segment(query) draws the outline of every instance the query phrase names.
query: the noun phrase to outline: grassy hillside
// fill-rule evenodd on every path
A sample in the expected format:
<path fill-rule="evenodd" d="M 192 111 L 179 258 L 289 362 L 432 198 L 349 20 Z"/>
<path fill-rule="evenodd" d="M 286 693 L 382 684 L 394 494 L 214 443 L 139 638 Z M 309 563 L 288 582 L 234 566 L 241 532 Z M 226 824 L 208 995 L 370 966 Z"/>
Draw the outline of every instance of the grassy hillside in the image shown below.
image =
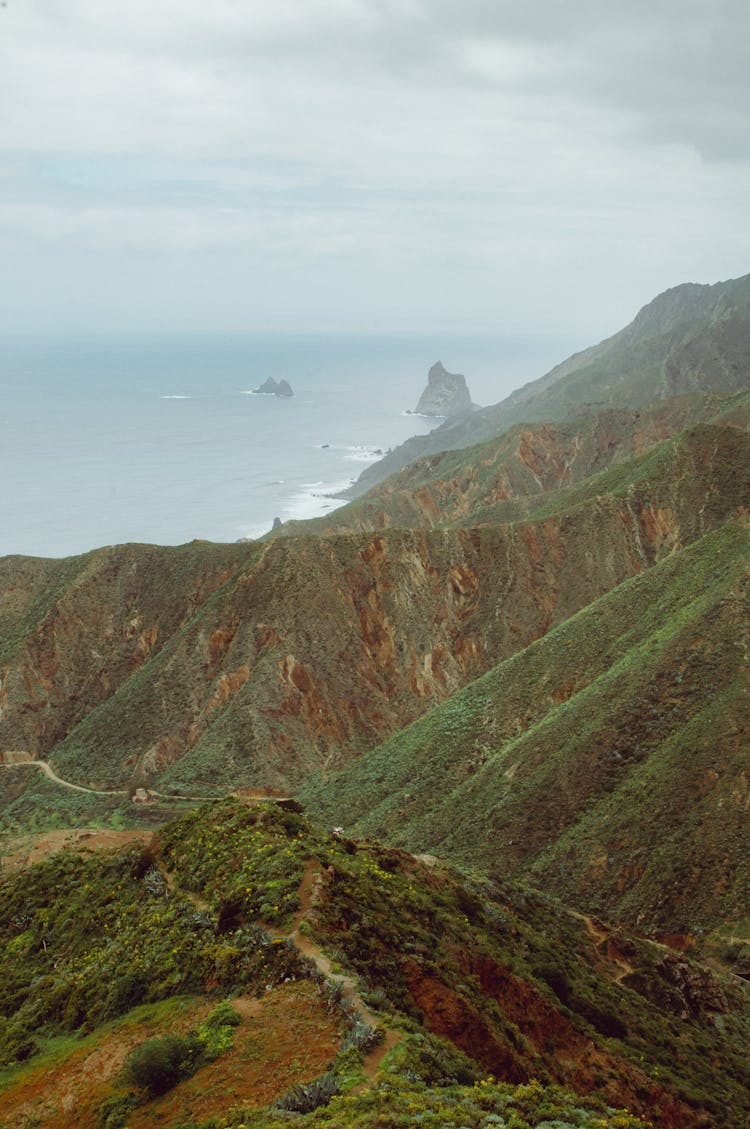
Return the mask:
<path fill-rule="evenodd" d="M 486 675 L 338 775 L 317 778 L 302 796 L 316 813 L 359 834 L 376 834 L 415 851 L 429 851 L 500 874 L 521 875 L 579 907 L 656 932 L 693 934 L 733 919 L 744 923 L 750 879 L 746 844 L 748 702 L 747 652 L 749 537 L 744 519 L 711 534 L 615 589 Z"/>
<path fill-rule="evenodd" d="M 446 1122 L 452 1112 L 466 1125 L 563 1125 L 633 1129 L 641 1117 L 672 1128 L 739 1125 L 750 1113 L 750 1090 L 744 1051 L 750 1028 L 748 998 L 732 982 L 683 957 L 666 960 L 661 950 L 578 917 L 553 900 L 516 886 L 460 877 L 445 866 L 371 843 L 359 844 L 324 834 L 292 811 L 225 800 L 170 823 L 150 846 L 111 855 L 65 851 L 2 883 L 0 989 L 0 1105 L 6 1125 L 64 1126 L 73 1099 L 81 1128 L 194 1124 L 274 1126 L 289 1119 L 280 1109 L 311 1110 L 338 1090 L 343 1096 L 299 1124 L 350 1126 Z"/>

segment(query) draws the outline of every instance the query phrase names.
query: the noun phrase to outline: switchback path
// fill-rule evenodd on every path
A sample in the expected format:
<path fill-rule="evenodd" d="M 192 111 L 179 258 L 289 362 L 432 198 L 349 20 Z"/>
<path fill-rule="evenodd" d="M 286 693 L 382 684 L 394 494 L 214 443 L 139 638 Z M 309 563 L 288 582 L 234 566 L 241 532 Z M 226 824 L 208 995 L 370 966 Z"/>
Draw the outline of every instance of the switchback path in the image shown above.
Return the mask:
<path fill-rule="evenodd" d="M 615 966 L 617 970 L 612 978 L 615 984 L 620 984 L 635 971 L 634 966 L 627 961 L 609 942 L 612 930 L 588 916 L 571 910 L 570 913 L 577 919 L 583 922 L 588 935 L 592 942 L 596 951 Z"/>

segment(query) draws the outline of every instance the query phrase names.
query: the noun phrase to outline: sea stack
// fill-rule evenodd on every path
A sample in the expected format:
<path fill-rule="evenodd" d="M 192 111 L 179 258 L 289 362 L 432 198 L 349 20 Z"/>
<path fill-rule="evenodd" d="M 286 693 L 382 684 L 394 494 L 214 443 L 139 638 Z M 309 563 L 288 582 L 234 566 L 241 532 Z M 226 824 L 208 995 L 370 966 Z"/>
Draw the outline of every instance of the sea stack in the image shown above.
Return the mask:
<path fill-rule="evenodd" d="M 441 361 L 437 361 L 429 370 L 427 386 L 421 396 L 415 410 L 415 414 L 452 418 L 458 416 L 467 414 L 474 409 L 464 375 L 450 373 L 444 367 Z"/>
<path fill-rule="evenodd" d="M 262 385 L 255 389 L 255 394 L 266 394 L 273 395 L 284 398 L 288 398 L 294 395 L 293 391 L 287 380 L 283 379 L 279 381 L 269 377 Z"/>

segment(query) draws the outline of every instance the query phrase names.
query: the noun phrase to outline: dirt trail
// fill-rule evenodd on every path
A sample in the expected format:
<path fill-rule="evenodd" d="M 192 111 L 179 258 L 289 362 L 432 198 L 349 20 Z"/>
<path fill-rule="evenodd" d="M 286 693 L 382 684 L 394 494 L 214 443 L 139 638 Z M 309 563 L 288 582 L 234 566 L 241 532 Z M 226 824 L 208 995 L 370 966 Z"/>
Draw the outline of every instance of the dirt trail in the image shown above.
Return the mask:
<path fill-rule="evenodd" d="M 335 973 L 330 960 L 309 936 L 300 932 L 300 927 L 319 900 L 323 878 L 321 864 L 315 859 L 309 859 L 306 865 L 298 893 L 299 907 L 293 920 L 292 929 L 288 935 L 301 954 L 312 960 L 321 973 L 333 983 L 341 986 L 342 998 L 354 1007 L 364 1022 L 373 1027 L 383 1026 L 379 1019 L 367 1006 L 359 993 L 356 980 L 348 975 Z M 363 1062 L 363 1073 L 370 1082 L 374 1079 L 384 1057 L 403 1037 L 401 1033 L 385 1026 L 383 1041 L 366 1055 Z M 365 1088 L 363 1083 L 354 1092 Z"/>
<path fill-rule="evenodd" d="M 614 983 L 620 984 L 629 976 L 635 972 L 634 966 L 628 962 L 610 941 L 612 930 L 588 916 L 571 910 L 570 915 L 583 922 L 596 951 L 602 955 L 608 962 L 615 965 L 617 970 L 612 978 Z"/>
<path fill-rule="evenodd" d="M 360 995 L 356 980 L 351 976 L 334 972 L 331 961 L 310 936 L 300 931 L 301 926 L 320 899 L 324 875 L 321 865 L 317 859 L 308 859 L 298 891 L 299 907 L 293 919 L 291 930 L 286 934 L 277 933 L 276 936 L 291 940 L 301 954 L 311 960 L 326 979 L 336 985 L 340 985 L 342 998 L 356 1011 L 362 1020 L 370 1026 L 383 1028 L 384 1040 L 364 1056 L 362 1070 L 368 1082 L 374 1079 L 384 1057 L 403 1037 L 402 1033 L 392 1028 L 384 1027 L 381 1021 L 368 1007 Z M 209 904 L 198 896 L 181 887 L 179 893 L 193 903 L 198 909 L 211 912 Z M 161 859 L 157 866 L 171 892 L 176 889 L 174 876 Z M 260 1003 L 246 998 L 238 1009 L 243 1015 L 255 1014 Z M 354 1092 L 362 1089 L 369 1083 L 362 1083 Z"/>
<path fill-rule="evenodd" d="M 88 794 L 112 796 L 117 795 L 125 796 L 130 792 L 126 789 L 103 790 L 82 786 L 60 778 L 46 761 L 37 758 L 33 753 L 19 750 L 9 750 L 0 753 L 0 768 L 33 767 L 37 767 L 53 782 L 63 787 Z M 254 791 L 242 789 L 230 793 L 245 802 L 252 803 L 259 801 L 277 802 L 290 801 L 292 797 L 265 791 Z M 218 798 L 214 796 L 192 796 L 174 793 L 162 793 L 152 789 L 144 788 L 147 797 L 165 800 L 198 802 L 203 803 Z"/>
<path fill-rule="evenodd" d="M 30 753 L 19 751 L 7 751 L 0 754 L 0 767 L 14 768 L 19 767 L 37 767 L 54 783 L 72 790 L 85 793 L 99 795 L 127 795 L 127 790 L 104 790 L 89 788 L 66 781 L 59 777 L 46 761 L 37 759 Z"/>
<path fill-rule="evenodd" d="M 179 894 L 193 904 L 198 910 L 208 913 L 212 913 L 209 903 L 198 895 L 182 887 L 179 890 Z M 176 886 L 173 873 L 168 870 L 163 860 L 159 859 L 157 867 L 165 881 L 166 885 L 170 892 L 175 892 Z"/>
<path fill-rule="evenodd" d="M 614 983 L 620 985 L 637 970 L 616 947 L 616 942 L 608 943 L 613 930 L 599 921 L 573 910 L 568 910 L 571 915 L 583 923 L 596 951 L 611 964 L 615 965 L 617 970 L 612 977 Z M 739 983 L 746 989 L 747 980 L 730 969 L 723 963 L 704 956 L 703 959 L 692 958 L 697 964 L 712 973 L 719 972 Z M 676 949 L 652 938 L 640 937 L 641 942 L 663 953 L 674 955 Z M 732 943 L 750 943 L 750 938 L 726 938 Z"/>

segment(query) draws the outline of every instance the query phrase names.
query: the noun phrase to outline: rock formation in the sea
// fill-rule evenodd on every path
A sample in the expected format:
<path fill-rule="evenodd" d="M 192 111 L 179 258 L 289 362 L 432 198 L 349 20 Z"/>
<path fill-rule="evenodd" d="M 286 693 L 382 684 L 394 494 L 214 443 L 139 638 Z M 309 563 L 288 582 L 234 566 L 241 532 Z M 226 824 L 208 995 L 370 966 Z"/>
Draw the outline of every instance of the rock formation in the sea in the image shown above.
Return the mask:
<path fill-rule="evenodd" d="M 427 386 L 421 396 L 415 410 L 416 414 L 451 418 L 464 415 L 472 411 L 471 398 L 464 375 L 449 373 L 439 360 L 429 369 Z"/>
<path fill-rule="evenodd" d="M 269 377 L 262 385 L 255 389 L 256 394 L 266 394 L 273 395 L 284 398 L 292 397 L 294 394 L 292 388 L 287 380 L 283 379 L 279 381 Z"/>

